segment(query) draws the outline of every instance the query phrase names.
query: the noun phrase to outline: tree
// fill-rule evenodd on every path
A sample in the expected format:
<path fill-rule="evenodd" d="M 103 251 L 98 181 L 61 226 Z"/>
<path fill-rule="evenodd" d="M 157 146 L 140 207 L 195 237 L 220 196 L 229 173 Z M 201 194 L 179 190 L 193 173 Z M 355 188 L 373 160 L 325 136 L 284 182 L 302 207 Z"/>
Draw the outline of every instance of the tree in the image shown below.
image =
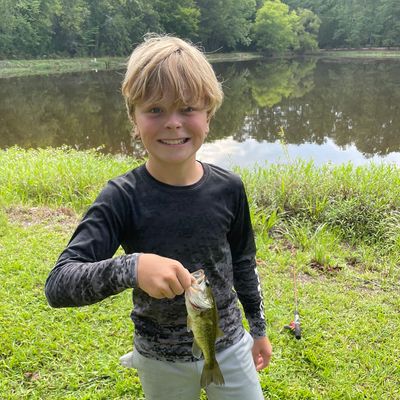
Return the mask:
<path fill-rule="evenodd" d="M 350 46 L 354 47 L 365 46 L 392 46 L 400 44 L 400 4 L 398 0 L 284 0 L 292 9 L 303 8 L 309 9 L 318 15 L 321 21 L 321 25 L 318 39 L 320 47 L 339 47 Z"/>
<path fill-rule="evenodd" d="M 198 33 L 200 21 L 200 11 L 199 9 L 193 0 L 157 0 L 153 2 L 154 10 L 158 13 L 160 20 L 160 24 L 163 30 L 164 31 L 185 38 L 195 39 L 198 37 Z"/>
<path fill-rule="evenodd" d="M 256 4 L 255 0 L 196 0 L 201 12 L 199 36 L 201 41 L 207 50 L 215 50 L 221 48 L 225 51 L 229 50 L 233 50 L 240 45 L 248 46 L 251 41 L 250 35 L 252 24 L 252 19 L 256 8 Z"/>
<path fill-rule="evenodd" d="M 308 51 L 312 51 L 318 49 L 318 34 L 321 21 L 317 15 L 310 10 L 306 9 L 298 9 L 296 12 L 298 18 L 295 25 L 296 41 L 294 48 L 294 50 L 300 53 L 304 53 Z"/>
<path fill-rule="evenodd" d="M 52 23 L 53 17 L 53 11 L 55 7 L 55 0 L 18 0 L 14 6 L 14 15 L 13 40 L 12 45 L 14 54 L 21 56 L 27 53 L 35 57 L 46 55 L 51 48 Z"/>
<path fill-rule="evenodd" d="M 382 28 L 380 32 L 380 43 L 384 46 L 400 46 L 400 2 L 397 0 L 387 0 L 382 2 L 377 8 L 377 14 L 376 18 L 379 19 Z"/>
<path fill-rule="evenodd" d="M 86 54 L 86 49 L 84 41 L 84 25 L 89 15 L 89 10 L 85 0 L 58 0 L 54 11 L 53 28 L 53 51 L 58 52 L 65 52 L 71 56 Z"/>
<path fill-rule="evenodd" d="M 261 8 L 257 11 L 255 24 L 254 27 L 255 39 L 258 49 L 270 55 L 275 54 L 281 54 L 293 47 L 295 47 L 296 41 L 296 37 L 295 26 L 298 20 L 298 16 L 294 12 L 290 12 L 288 6 L 280 2 L 280 0 L 267 0 Z"/>
<path fill-rule="evenodd" d="M 112 2 L 108 0 L 86 0 L 90 8 L 90 14 L 87 24 L 87 34 L 86 41 L 90 49 L 90 54 L 96 56 L 105 54 L 110 55 L 124 55 L 131 51 L 134 43 L 140 42 L 143 35 L 148 31 L 161 31 L 161 27 L 159 21 L 159 16 L 152 7 L 151 3 L 145 0 L 121 0 Z"/>
<path fill-rule="evenodd" d="M 5 56 L 13 53 L 13 33 L 15 29 L 17 23 L 15 14 L 13 11 L 13 0 L 0 0 L 0 56 Z"/>

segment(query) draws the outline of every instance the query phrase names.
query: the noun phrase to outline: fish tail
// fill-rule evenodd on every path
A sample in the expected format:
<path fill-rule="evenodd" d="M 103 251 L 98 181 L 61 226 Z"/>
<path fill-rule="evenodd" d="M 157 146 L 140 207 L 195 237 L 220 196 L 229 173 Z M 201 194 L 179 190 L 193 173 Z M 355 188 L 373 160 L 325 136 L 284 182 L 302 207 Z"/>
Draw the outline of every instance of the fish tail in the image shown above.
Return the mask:
<path fill-rule="evenodd" d="M 216 359 L 213 365 L 208 364 L 204 364 L 200 382 L 202 387 L 205 387 L 211 383 L 213 383 L 217 385 L 224 385 L 225 383 L 222 373 L 219 366 L 218 361 L 217 363 Z"/>

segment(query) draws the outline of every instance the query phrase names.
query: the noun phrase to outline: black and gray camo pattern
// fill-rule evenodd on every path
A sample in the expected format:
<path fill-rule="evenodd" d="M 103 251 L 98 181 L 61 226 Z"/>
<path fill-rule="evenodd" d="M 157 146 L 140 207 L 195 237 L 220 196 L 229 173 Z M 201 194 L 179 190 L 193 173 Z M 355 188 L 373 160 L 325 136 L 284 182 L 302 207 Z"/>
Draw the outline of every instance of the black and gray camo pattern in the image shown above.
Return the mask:
<path fill-rule="evenodd" d="M 135 346 L 142 355 L 157 359 L 172 361 L 194 361 L 191 351 L 193 336 L 187 329 L 187 316 L 183 295 L 172 299 L 153 299 L 136 286 L 136 266 L 139 253 L 153 253 L 178 260 L 191 272 L 203 267 L 214 293 L 220 318 L 220 326 L 225 335 L 217 341 L 216 350 L 221 350 L 240 340 L 244 333 L 241 311 L 238 306 L 238 297 L 242 304 L 253 337 L 265 336 L 265 324 L 260 285 L 255 262 L 255 248 L 246 195 L 240 177 L 215 166 L 203 164 L 204 176 L 199 182 L 191 186 L 175 187 L 160 183 L 150 176 L 144 165 L 109 182 L 89 209 L 48 278 L 46 284 L 46 295 L 50 304 L 55 307 L 79 306 L 94 303 L 128 288 L 134 288 L 132 293 L 134 306 L 131 317 L 135 325 Z M 112 258 L 120 244 L 128 255 Z"/>

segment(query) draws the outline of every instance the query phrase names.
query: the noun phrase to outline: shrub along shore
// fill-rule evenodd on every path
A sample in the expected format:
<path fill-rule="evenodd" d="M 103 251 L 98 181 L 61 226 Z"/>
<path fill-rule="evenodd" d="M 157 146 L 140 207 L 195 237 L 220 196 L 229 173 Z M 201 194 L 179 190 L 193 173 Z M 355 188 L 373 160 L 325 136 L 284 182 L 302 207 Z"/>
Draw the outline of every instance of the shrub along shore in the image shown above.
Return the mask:
<path fill-rule="evenodd" d="M 398 316 L 400 308 L 399 286 L 400 268 L 400 168 L 394 165 L 372 164 L 356 168 L 353 164 L 315 166 L 312 162 L 298 160 L 288 164 L 267 164 L 254 170 L 236 169 L 246 183 L 258 249 L 257 257 L 265 302 L 265 312 L 274 353 L 270 368 L 260 373 L 265 399 L 400 399 L 400 324 Z M 118 366 L 118 357 L 131 349 L 133 327 L 129 319 L 131 300 L 129 290 L 95 305 L 73 309 L 50 309 L 44 297 L 43 288 L 46 277 L 67 242 L 82 214 L 108 179 L 125 172 L 142 162 L 125 157 L 103 155 L 94 151 L 77 151 L 67 148 L 34 150 L 10 149 L 0 151 L 0 273 L 2 277 L 0 288 L 0 370 L 0 399 L 139 399 L 143 396 L 136 373 Z M 292 272 L 296 273 L 303 338 L 298 340 L 282 327 L 292 321 L 294 308 Z"/>

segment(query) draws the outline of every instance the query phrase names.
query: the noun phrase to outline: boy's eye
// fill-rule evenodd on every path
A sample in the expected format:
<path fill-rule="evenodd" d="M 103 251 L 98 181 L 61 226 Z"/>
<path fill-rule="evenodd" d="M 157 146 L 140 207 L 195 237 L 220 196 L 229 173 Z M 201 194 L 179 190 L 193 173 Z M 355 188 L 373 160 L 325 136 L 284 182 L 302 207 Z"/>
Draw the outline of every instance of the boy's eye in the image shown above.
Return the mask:
<path fill-rule="evenodd" d="M 160 107 L 153 107 L 149 109 L 149 112 L 152 113 L 161 113 L 162 111 Z"/>
<path fill-rule="evenodd" d="M 194 111 L 194 108 L 190 106 L 188 106 L 182 109 L 184 110 L 182 111 L 186 112 L 190 112 Z"/>

